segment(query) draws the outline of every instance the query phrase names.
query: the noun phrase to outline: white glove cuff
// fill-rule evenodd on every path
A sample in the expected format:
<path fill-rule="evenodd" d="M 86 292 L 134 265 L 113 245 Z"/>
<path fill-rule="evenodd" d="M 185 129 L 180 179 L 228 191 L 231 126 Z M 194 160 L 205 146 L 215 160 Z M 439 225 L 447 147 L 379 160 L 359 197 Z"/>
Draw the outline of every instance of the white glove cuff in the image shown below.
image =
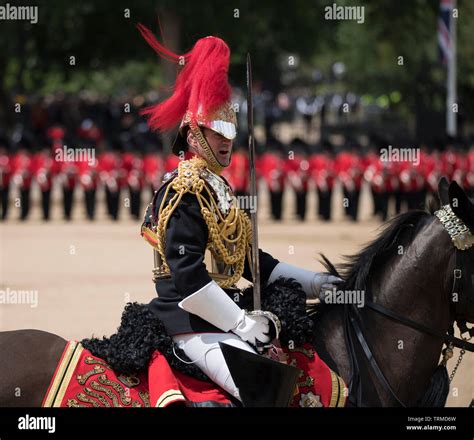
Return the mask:
<path fill-rule="evenodd" d="M 177 306 L 188 312 L 196 315 L 220 329 L 226 332 L 236 328 L 244 319 L 245 312 L 239 307 L 215 281 L 211 281 L 206 285 L 180 302 Z"/>
<path fill-rule="evenodd" d="M 268 285 L 281 276 L 285 278 L 293 278 L 302 285 L 302 288 L 308 299 L 317 299 L 322 284 L 326 283 L 328 278 L 328 274 L 322 273 L 317 273 L 281 262 L 273 269 L 273 270 L 269 278 Z"/>

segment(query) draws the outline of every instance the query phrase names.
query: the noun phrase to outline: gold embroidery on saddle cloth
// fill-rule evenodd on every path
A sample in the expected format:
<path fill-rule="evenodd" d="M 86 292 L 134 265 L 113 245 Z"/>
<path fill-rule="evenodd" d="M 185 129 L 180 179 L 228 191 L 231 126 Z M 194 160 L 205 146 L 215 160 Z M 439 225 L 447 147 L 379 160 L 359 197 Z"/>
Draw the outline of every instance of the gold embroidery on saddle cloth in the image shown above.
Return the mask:
<path fill-rule="evenodd" d="M 97 392 L 94 391 L 87 387 L 85 387 L 83 391 L 88 395 L 95 398 L 105 407 L 111 407 L 111 405 L 105 397 Z"/>
<path fill-rule="evenodd" d="M 91 365 L 100 365 L 104 367 L 104 368 L 111 369 L 111 367 L 105 362 L 99 359 L 96 359 L 91 356 L 87 356 L 84 361 L 86 364 Z"/>
<path fill-rule="evenodd" d="M 67 404 L 68 407 L 83 407 L 88 405 L 82 405 L 78 402 L 86 403 L 95 407 L 121 407 L 125 406 L 140 407 L 150 407 L 148 392 L 139 391 L 139 396 L 142 401 L 138 400 L 134 400 L 129 397 L 126 389 L 123 388 L 122 385 L 117 382 L 109 380 L 106 374 L 102 374 L 97 381 L 94 380 L 89 383 L 90 388 L 85 386 L 82 391 L 76 395 L 76 399 L 68 399 Z M 112 389 L 120 395 L 118 397 L 112 390 Z"/>
<path fill-rule="evenodd" d="M 195 156 L 192 159 L 180 162 L 177 175 L 167 186 L 159 209 L 156 223 L 151 230 L 147 227 L 142 227 L 142 234 L 158 253 L 161 261 L 157 277 L 169 275 L 170 271 L 165 255 L 165 238 L 167 226 L 171 216 L 185 194 L 190 193 L 195 195 L 200 206 L 201 212 L 208 228 L 209 237 L 207 247 L 216 263 L 212 269 L 219 273 L 209 273 L 221 288 L 228 288 L 234 285 L 242 276 L 244 270 L 245 260 L 250 254 L 250 245 L 252 237 L 252 231 L 250 219 L 245 212 L 241 211 L 231 190 L 220 177 L 213 173 L 204 159 Z M 168 194 L 171 189 L 176 192 L 165 205 Z"/>
<path fill-rule="evenodd" d="M 84 385 L 91 376 L 104 373 L 105 372 L 105 368 L 99 365 L 95 365 L 93 369 L 83 374 L 77 374 L 76 378 L 79 384 Z"/>
<path fill-rule="evenodd" d="M 101 374 L 98 379 L 90 382 L 89 387 L 84 387 L 82 391 L 76 395 L 76 399 L 68 399 L 67 404 L 68 407 L 86 407 L 91 404 L 94 407 L 121 407 L 125 406 L 140 407 L 150 407 L 148 392 L 139 391 L 139 396 L 142 401 L 138 400 L 134 400 L 129 397 L 127 391 L 117 382 L 109 380 L 106 374 Z M 132 386 L 137 386 L 140 380 L 132 375 L 136 380 L 131 382 Z M 120 395 L 118 397 L 112 390 L 112 389 Z M 85 403 L 89 405 L 82 405 L 78 402 Z M 122 378 L 128 377 L 124 375 Z"/>
<path fill-rule="evenodd" d="M 147 392 L 139 391 L 139 395 L 143 402 L 145 407 L 150 407 L 150 402 L 149 393 Z"/>
<path fill-rule="evenodd" d="M 85 393 L 78 393 L 76 397 L 81 402 L 90 404 L 94 407 L 101 407 L 101 406 L 96 400 L 92 399 L 84 394 Z"/>
<path fill-rule="evenodd" d="M 111 400 L 114 407 L 118 407 L 122 406 L 120 405 L 117 397 L 113 391 L 101 385 L 96 381 L 91 381 L 90 386 L 93 390 L 102 392 L 103 393 Z"/>
<path fill-rule="evenodd" d="M 76 394 L 75 398 L 69 398 L 66 403 L 66 407 L 109 407 L 113 406 L 118 407 L 128 406 L 137 407 L 150 407 L 149 392 L 139 391 L 139 398 L 134 400 L 129 397 L 128 389 L 140 385 L 140 379 L 133 375 L 128 376 L 122 375 L 117 378 L 126 388 L 117 382 L 111 381 L 105 373 L 106 369 L 110 369 L 109 365 L 103 361 L 87 355 L 84 360 L 84 364 L 93 365 L 93 368 L 85 373 L 75 375 L 79 385 L 84 385 L 89 381 L 88 386 L 84 386 L 80 392 Z M 66 346 L 55 375 L 44 399 L 42 407 L 60 407 L 67 389 L 70 384 L 84 349 L 81 344 L 75 341 L 69 341 Z M 95 374 L 100 374 L 96 380 L 90 380 Z M 112 390 L 119 393 L 118 397 Z M 111 402 L 107 401 L 106 396 Z"/>
<path fill-rule="evenodd" d="M 137 386 L 141 383 L 139 378 L 137 376 L 133 375 L 126 375 L 122 374 L 118 376 L 118 380 L 127 387 L 129 388 L 133 388 Z"/>
<path fill-rule="evenodd" d="M 66 406 L 72 408 L 86 408 L 89 406 L 85 405 L 81 405 L 77 400 L 73 399 L 68 399 Z"/>
<path fill-rule="evenodd" d="M 119 394 L 121 401 L 124 405 L 130 405 L 131 401 L 130 397 L 127 396 L 126 393 L 125 389 L 117 382 L 110 381 L 105 374 L 104 374 L 98 377 L 98 379 L 101 384 L 110 386 L 111 387 Z"/>

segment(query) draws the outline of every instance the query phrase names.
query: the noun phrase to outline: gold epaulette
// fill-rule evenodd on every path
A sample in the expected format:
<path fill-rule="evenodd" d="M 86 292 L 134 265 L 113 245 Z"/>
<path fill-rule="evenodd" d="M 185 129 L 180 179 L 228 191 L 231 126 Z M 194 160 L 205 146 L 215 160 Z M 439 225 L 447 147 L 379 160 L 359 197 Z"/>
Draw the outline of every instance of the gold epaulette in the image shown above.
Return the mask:
<path fill-rule="evenodd" d="M 179 163 L 177 176 L 172 181 L 171 186 L 176 193 L 183 193 L 189 192 L 194 194 L 202 192 L 204 181 L 202 174 L 207 167 L 206 161 L 196 156 L 190 159 L 182 161 Z"/>

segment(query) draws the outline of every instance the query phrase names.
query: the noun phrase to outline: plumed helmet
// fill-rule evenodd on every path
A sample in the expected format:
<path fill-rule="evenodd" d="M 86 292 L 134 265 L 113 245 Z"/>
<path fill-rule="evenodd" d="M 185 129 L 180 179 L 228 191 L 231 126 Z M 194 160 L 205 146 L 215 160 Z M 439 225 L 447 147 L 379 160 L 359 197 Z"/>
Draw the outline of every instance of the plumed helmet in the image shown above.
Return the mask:
<path fill-rule="evenodd" d="M 186 135 L 187 127 L 191 124 L 211 129 L 219 133 L 228 139 L 236 138 L 237 120 L 234 109 L 230 101 L 231 93 L 231 88 L 228 81 L 228 73 L 230 57 L 230 50 L 228 46 L 222 39 L 212 36 L 199 39 L 195 44 L 191 51 L 183 55 L 177 55 L 158 42 L 156 38 L 148 28 L 139 23 L 138 28 L 144 38 L 148 43 L 161 57 L 184 66 L 177 76 L 172 95 L 165 100 L 143 110 L 142 114 L 148 116 L 148 125 L 154 130 L 165 132 L 173 129 L 179 125 L 178 134 L 173 144 L 172 150 L 175 155 L 187 149 Z"/>

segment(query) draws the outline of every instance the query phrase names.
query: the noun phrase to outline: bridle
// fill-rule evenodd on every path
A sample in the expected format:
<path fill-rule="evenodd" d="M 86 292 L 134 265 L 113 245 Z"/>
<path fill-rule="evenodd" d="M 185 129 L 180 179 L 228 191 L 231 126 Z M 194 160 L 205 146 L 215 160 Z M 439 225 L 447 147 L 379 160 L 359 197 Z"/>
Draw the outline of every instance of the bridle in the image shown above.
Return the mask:
<path fill-rule="evenodd" d="M 454 325 L 445 333 L 416 322 L 369 300 L 365 302 L 368 308 L 387 318 L 423 333 L 428 334 L 444 341 L 451 353 L 453 347 L 461 348 L 461 353 L 458 362 L 450 378 L 451 381 L 466 351 L 474 352 L 474 343 L 468 342 L 474 335 L 474 328 L 468 328 L 467 322 L 464 318 L 468 313 L 467 308 L 474 307 L 474 237 L 467 226 L 456 215 L 448 204 L 434 213 L 450 236 L 455 247 L 455 263 L 453 273 L 453 285 L 451 295 L 452 303 L 456 318 L 456 324 L 461 333 L 461 338 L 454 337 Z M 352 374 L 349 384 L 349 394 L 355 401 L 356 406 L 362 406 L 362 388 L 360 378 L 360 371 L 353 338 L 352 331 L 355 335 L 365 357 L 372 371 L 389 395 L 402 407 L 406 406 L 398 397 L 381 369 L 365 336 L 361 320 L 361 316 L 355 304 L 345 304 L 344 309 L 344 334 L 349 351 L 350 365 Z"/>

